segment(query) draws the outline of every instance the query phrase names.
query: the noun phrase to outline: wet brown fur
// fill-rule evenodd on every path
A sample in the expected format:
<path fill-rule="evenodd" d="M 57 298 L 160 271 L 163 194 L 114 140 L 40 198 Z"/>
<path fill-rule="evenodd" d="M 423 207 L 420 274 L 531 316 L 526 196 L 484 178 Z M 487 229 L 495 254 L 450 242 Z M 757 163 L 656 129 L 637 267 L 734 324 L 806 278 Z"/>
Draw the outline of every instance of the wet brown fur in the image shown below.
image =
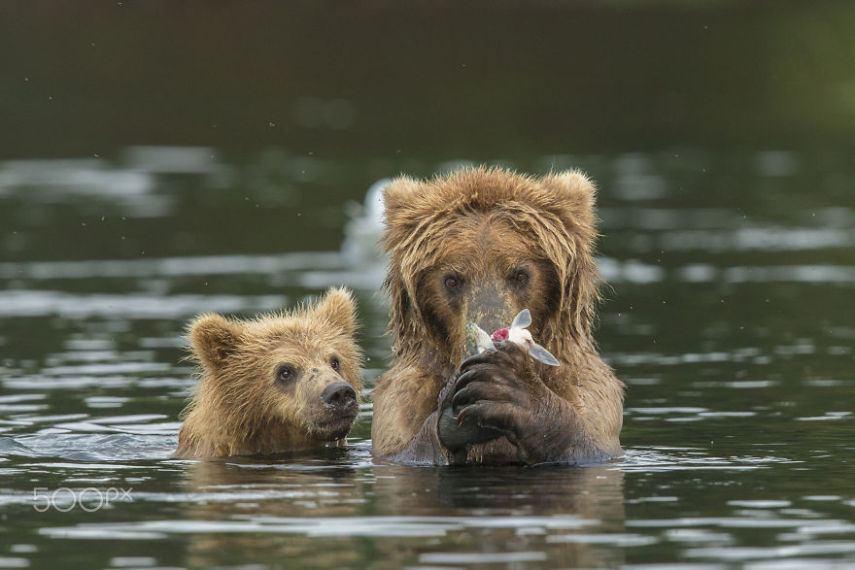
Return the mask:
<path fill-rule="evenodd" d="M 348 382 L 359 395 L 362 383 L 360 370 L 362 355 L 353 338 L 356 327 L 355 302 L 345 289 L 331 289 L 321 300 L 286 313 L 269 314 L 250 320 L 227 319 L 217 314 L 206 314 L 195 319 L 188 327 L 192 358 L 197 361 L 200 379 L 192 400 L 180 415 L 185 421 L 180 431 L 176 457 L 195 457 L 264 454 L 329 445 L 344 445 L 346 439 L 341 435 L 331 443 L 330 434 L 348 431 L 354 418 L 332 417 L 320 402 L 320 395 L 325 387 L 337 382 Z M 277 371 L 286 362 L 300 372 L 293 383 L 276 383 Z M 339 372 L 331 367 L 331 356 L 337 356 L 340 363 Z"/>
<path fill-rule="evenodd" d="M 385 287 L 392 298 L 390 329 L 394 337 L 394 366 L 378 380 L 374 391 L 373 448 L 375 456 L 413 462 L 432 462 L 426 441 L 430 438 L 430 415 L 437 410 L 438 394 L 461 364 L 464 329 L 463 311 L 446 297 L 438 284 L 444 271 L 465 273 L 470 280 L 497 281 L 520 264 L 532 269 L 531 291 L 513 301 L 516 311 L 528 307 L 534 316 L 531 331 L 535 339 L 563 362 L 559 368 L 535 364 L 536 373 L 549 389 L 571 405 L 579 419 L 589 445 L 603 456 L 620 455 L 619 433 L 622 425 L 623 385 L 599 357 L 592 334 L 600 278 L 592 255 L 596 237 L 594 209 L 595 188 L 583 173 L 570 171 L 534 178 L 496 168 L 470 168 L 422 182 L 403 176 L 385 188 L 386 226 L 384 242 L 390 261 Z M 509 454 L 508 442 L 502 438 L 469 449 L 472 463 L 492 454 Z M 550 424 L 550 417 L 542 417 L 544 427 Z"/>

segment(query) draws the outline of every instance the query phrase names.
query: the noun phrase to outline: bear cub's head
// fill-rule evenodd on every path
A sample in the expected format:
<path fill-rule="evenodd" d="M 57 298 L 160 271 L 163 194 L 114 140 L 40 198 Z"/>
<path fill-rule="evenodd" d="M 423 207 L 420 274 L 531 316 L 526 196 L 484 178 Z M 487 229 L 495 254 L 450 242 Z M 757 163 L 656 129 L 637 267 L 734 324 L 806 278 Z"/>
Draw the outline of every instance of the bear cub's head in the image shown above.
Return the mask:
<path fill-rule="evenodd" d="M 202 315 L 190 324 L 189 334 L 192 353 L 199 363 L 202 377 L 196 396 L 184 414 L 187 420 L 179 438 L 179 455 L 222 455 L 268 453 L 315 446 L 343 439 L 351 429 L 358 412 L 358 400 L 362 385 L 360 369 L 361 353 L 353 338 L 356 327 L 355 304 L 350 294 L 344 289 L 331 289 L 322 299 L 313 304 L 289 313 L 265 315 L 251 320 L 227 319 L 217 314 Z M 209 437 L 220 441 L 204 442 Z M 182 446 L 189 452 L 182 454 Z"/>

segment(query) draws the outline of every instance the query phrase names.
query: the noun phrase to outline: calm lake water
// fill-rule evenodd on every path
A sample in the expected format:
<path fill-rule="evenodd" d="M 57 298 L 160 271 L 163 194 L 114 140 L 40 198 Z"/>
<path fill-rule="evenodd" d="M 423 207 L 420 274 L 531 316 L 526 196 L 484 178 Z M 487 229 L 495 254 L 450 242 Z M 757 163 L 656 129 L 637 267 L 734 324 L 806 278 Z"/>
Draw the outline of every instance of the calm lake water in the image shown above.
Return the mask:
<path fill-rule="evenodd" d="M 157 1 L 138 6 L 119 3 L 94 12 L 84 26 L 79 7 L 57 4 L 47 13 L 34 2 L 2 6 L 0 128 L 0 567 L 555 568 L 567 567 L 828 568 L 855 567 L 855 209 L 854 9 L 831 5 L 702 3 L 691 9 L 665 4 L 610 3 L 600 7 L 555 3 L 471 7 L 460 13 L 423 6 L 405 14 L 376 2 L 359 11 L 336 5 L 177 8 Z M 191 461 L 170 459 L 179 427 L 177 417 L 195 380 L 182 337 L 187 320 L 206 310 L 245 316 L 290 305 L 337 283 L 352 287 L 359 301 L 368 390 L 389 360 L 386 299 L 378 290 L 383 274 L 375 188 L 400 172 L 427 176 L 470 161 L 500 164 L 533 173 L 579 166 L 599 185 L 600 266 L 607 283 L 597 334 L 602 354 L 628 385 L 624 432 L 625 457 L 598 467 L 417 468 L 373 463 L 370 456 L 371 397 L 363 405 L 349 448 L 276 457 Z"/>

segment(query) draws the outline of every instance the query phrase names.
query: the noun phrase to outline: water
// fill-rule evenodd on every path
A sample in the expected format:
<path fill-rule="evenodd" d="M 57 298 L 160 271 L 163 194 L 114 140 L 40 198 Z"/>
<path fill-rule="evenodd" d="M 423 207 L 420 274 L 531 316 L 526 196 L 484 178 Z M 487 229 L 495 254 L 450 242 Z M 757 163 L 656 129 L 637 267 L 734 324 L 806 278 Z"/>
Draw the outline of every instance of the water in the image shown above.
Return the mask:
<path fill-rule="evenodd" d="M 604 466 L 581 468 L 430 469 L 371 463 L 370 448 L 371 403 L 364 404 L 348 449 L 264 459 L 237 458 L 196 462 L 170 459 L 179 424 L 176 417 L 193 382 L 191 367 L 182 359 L 184 322 L 203 310 L 248 315 L 286 305 L 341 281 L 355 288 L 361 309 L 368 384 L 383 370 L 388 354 L 385 299 L 377 293 L 383 265 L 375 248 L 377 217 L 347 202 L 306 209 L 300 232 L 339 208 L 338 246 L 312 251 L 268 252 L 264 231 L 245 234 L 249 253 L 185 254 L 178 236 L 204 212 L 235 212 L 246 200 L 234 187 L 218 190 L 206 171 L 187 174 L 183 184 L 196 190 L 193 202 L 169 186 L 170 173 L 149 172 L 149 190 L 133 199 L 169 205 L 126 232 L 141 245 L 168 228 L 176 254 L 102 258 L 100 244 L 117 238 L 109 221 L 140 213 L 127 194 L 106 192 L 91 200 L 79 200 L 72 174 L 83 168 L 77 161 L 5 162 L 1 166 L 4 221 L 17 228 L 0 269 L 0 344 L 2 348 L 0 415 L 4 566 L 49 565 L 60 556 L 65 567 L 182 566 L 277 564 L 284 567 L 344 566 L 415 567 L 548 567 L 682 564 L 692 567 L 780 564 L 831 566 L 855 562 L 855 490 L 852 485 L 852 368 L 855 331 L 847 310 L 855 283 L 852 232 L 855 210 L 832 192 L 815 193 L 799 211 L 782 208 L 770 197 L 747 203 L 740 198 L 769 182 L 769 176 L 751 168 L 759 155 L 725 156 L 697 151 L 709 171 L 689 188 L 680 158 L 669 154 L 605 155 L 574 160 L 601 181 L 602 271 L 610 284 L 598 334 L 604 355 L 629 385 L 624 433 L 625 458 Z M 76 231 L 95 234 L 69 258 L 48 254 L 50 243 L 39 244 L 43 224 L 21 222 L 26 211 L 50 224 L 95 219 Z M 627 165 L 641 169 L 656 194 L 639 201 L 633 194 Z M 804 180 L 799 171 L 774 180 L 778 200 L 798 194 Z M 105 163 L 100 169 L 121 180 L 139 167 Z M 729 191 L 710 192 L 722 175 L 736 180 Z M 517 166 L 537 172 L 552 157 Z M 248 166 L 216 161 L 213 169 L 244 169 Z M 742 163 L 738 170 L 715 167 L 723 161 Z M 294 209 L 283 206 L 278 214 L 295 218 Z M 11 252 L 15 238 L 29 246 Z M 218 229 L 197 238 L 203 245 Z M 60 203 L 62 214 L 45 215 Z"/>
<path fill-rule="evenodd" d="M 371 5 L 365 12 L 271 5 L 267 14 L 233 8 L 194 11 L 116 4 L 73 30 L 74 7 L 58 5 L 48 18 L 35 7 L 1 8 L 2 76 L 0 127 L 0 567 L 127 568 L 132 567 L 625 568 L 838 568 L 855 566 L 855 320 L 855 224 L 851 44 L 855 11 L 838 4 L 747 6 L 711 2 L 688 9 L 664 3 L 646 7 L 533 5 L 522 19 L 512 5 L 454 16 L 422 7 L 394 28 L 390 11 Z M 596 467 L 415 468 L 373 462 L 370 455 L 371 398 L 364 403 L 347 448 L 260 458 L 175 460 L 179 414 L 194 381 L 183 338 L 186 321 L 206 310 L 245 316 L 290 305 L 335 283 L 353 287 L 359 303 L 367 389 L 389 364 L 382 258 L 377 250 L 376 183 L 402 172 L 425 175 L 474 161 L 504 164 L 530 173 L 580 166 L 598 182 L 601 239 L 598 261 L 608 284 L 596 334 L 603 355 L 628 385 L 622 459 Z M 470 30 L 476 22 L 491 30 L 517 30 L 498 43 Z M 334 40 L 316 44 L 320 24 Z M 435 39 L 447 33 L 453 40 L 440 51 Z M 344 63 L 338 40 L 350 46 Z"/>

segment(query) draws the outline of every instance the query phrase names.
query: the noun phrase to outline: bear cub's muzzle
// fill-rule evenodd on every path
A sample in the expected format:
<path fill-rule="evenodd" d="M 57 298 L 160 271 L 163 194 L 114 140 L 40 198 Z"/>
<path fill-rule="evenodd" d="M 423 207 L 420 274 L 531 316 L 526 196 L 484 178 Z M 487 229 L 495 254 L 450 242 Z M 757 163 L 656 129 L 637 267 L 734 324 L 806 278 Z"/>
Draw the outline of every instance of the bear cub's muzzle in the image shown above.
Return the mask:
<path fill-rule="evenodd" d="M 324 387 L 315 401 L 313 419 L 314 431 L 321 439 L 332 441 L 345 437 L 350 430 L 358 414 L 359 409 L 357 395 L 355 390 L 348 382 L 333 382 Z"/>
<path fill-rule="evenodd" d="M 356 409 L 356 393 L 352 386 L 344 382 L 328 385 L 321 394 L 321 399 L 325 406 L 334 410 L 350 411 L 352 409 Z"/>

